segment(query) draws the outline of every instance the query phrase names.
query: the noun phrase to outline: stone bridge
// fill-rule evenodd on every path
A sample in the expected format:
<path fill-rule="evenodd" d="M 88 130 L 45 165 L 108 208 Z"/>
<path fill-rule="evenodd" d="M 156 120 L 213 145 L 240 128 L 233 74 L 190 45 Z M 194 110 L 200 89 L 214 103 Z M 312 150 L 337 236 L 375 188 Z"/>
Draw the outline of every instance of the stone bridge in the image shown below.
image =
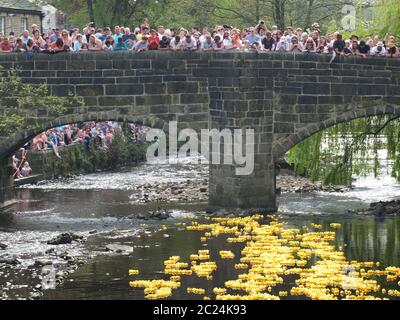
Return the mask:
<path fill-rule="evenodd" d="M 31 58 L 15 54 L 0 54 L 0 63 L 5 69 L 20 68 L 20 74 L 26 83 L 47 83 L 53 95 L 66 95 L 70 92 L 85 98 L 85 107 L 72 108 L 63 116 L 53 119 L 40 110 L 32 117 L 40 124 L 10 137 L 0 137 L 0 158 L 2 162 L 0 173 L 0 203 L 5 204 L 12 198 L 12 183 L 6 159 L 18 148 L 38 133 L 54 126 L 82 121 L 105 120 L 140 122 L 152 127 L 167 129 L 168 121 L 175 120 L 180 128 L 207 129 L 255 129 L 255 170 L 251 176 L 237 176 L 235 169 L 238 165 L 211 164 L 209 171 L 209 205 L 211 209 L 222 208 L 256 209 L 265 212 L 276 210 L 275 181 L 275 161 L 296 144 L 317 132 L 330 126 L 357 118 L 385 114 L 400 114 L 400 59 L 379 58 L 337 57 L 333 63 L 329 64 L 331 57 L 324 55 L 277 53 L 195 52 L 149 52 L 138 54 L 129 52 L 89 53 L 48 55 L 39 54 Z M 0 106 L 1 113 L 8 107 Z"/>

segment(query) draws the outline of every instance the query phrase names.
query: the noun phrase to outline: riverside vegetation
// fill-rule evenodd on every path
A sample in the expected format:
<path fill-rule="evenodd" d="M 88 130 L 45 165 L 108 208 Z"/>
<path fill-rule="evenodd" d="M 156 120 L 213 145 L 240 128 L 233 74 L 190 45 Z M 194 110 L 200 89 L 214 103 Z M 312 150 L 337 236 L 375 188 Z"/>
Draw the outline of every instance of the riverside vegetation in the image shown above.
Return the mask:
<path fill-rule="evenodd" d="M 117 133 L 112 142 L 108 148 L 103 148 L 93 142 L 88 149 L 85 145 L 76 145 L 60 148 L 61 159 L 56 158 L 53 154 L 45 153 L 41 155 L 42 152 L 37 152 L 32 156 L 40 158 L 38 163 L 36 163 L 35 168 L 42 164 L 43 178 L 69 177 L 73 175 L 97 172 L 97 171 L 112 170 L 126 166 L 131 166 L 139 163 L 145 161 L 146 152 L 148 145 L 147 143 L 134 143 L 130 141 L 126 134 L 122 133 Z"/>

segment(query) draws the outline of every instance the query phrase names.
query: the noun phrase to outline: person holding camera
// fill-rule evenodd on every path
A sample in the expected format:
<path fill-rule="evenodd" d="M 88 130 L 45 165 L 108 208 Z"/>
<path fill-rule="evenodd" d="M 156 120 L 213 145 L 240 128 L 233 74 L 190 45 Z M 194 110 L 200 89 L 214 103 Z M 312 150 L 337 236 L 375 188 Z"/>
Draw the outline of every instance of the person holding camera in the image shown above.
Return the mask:
<path fill-rule="evenodd" d="M 309 37 L 306 41 L 304 46 L 303 48 L 303 52 L 308 53 L 315 53 L 317 52 L 317 48 L 316 44 L 313 39 L 314 38 Z"/>
<path fill-rule="evenodd" d="M 299 53 L 303 52 L 303 48 L 301 44 L 302 43 L 299 43 L 297 36 L 292 36 L 291 41 L 291 45 L 290 43 L 289 50 L 287 51 L 295 53 Z"/>

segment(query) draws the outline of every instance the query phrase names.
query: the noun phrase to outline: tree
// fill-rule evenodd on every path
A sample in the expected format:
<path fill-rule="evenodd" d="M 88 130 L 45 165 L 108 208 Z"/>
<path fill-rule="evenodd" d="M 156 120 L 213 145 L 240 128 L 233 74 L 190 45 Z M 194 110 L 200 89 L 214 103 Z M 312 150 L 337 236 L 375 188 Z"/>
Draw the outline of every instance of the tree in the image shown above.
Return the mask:
<path fill-rule="evenodd" d="M 318 133 L 294 147 L 288 154 L 289 161 L 294 164 L 297 173 L 306 175 L 315 180 L 320 180 L 328 184 L 350 184 L 353 175 L 365 175 L 373 173 L 376 177 L 380 175 L 382 161 L 378 154 L 379 150 L 386 149 L 387 153 L 386 162 L 390 163 L 390 174 L 400 182 L 400 121 L 399 116 L 382 116 L 356 120 L 330 128 L 323 132 Z M 400 37 L 400 7 L 397 0 L 379 0 L 372 6 L 367 5 L 363 2 L 357 1 L 358 17 L 356 30 L 345 33 L 345 37 L 356 34 L 363 38 L 379 34 L 383 40 L 386 34 L 391 34 Z"/>
<path fill-rule="evenodd" d="M 153 18 L 157 18 L 157 14 L 169 6 L 170 0 L 49 0 L 49 3 L 68 14 L 70 26 L 82 28 L 90 21 L 95 22 L 97 26 L 101 27 L 106 26 L 122 25 L 127 26 L 134 24 L 139 25 L 147 15 L 152 22 Z"/>
<path fill-rule="evenodd" d="M 375 16 L 375 25 L 380 33 L 384 35 L 388 33 L 398 36 L 400 36 L 400 8 L 398 0 L 379 0 L 377 7 L 377 13 Z"/>
<path fill-rule="evenodd" d="M 4 110 L 0 117 L 0 136 L 7 136 L 15 133 L 23 129 L 28 129 L 37 127 L 41 124 L 31 120 L 36 118 L 38 112 L 47 114 L 47 116 L 55 118 L 66 113 L 73 107 L 84 106 L 83 99 L 75 96 L 71 94 L 67 97 L 59 97 L 50 95 L 47 85 L 43 84 L 36 86 L 23 83 L 16 71 L 9 71 L 0 80 L 0 109 Z"/>
<path fill-rule="evenodd" d="M 300 143 L 290 150 L 288 154 L 288 161 L 293 164 L 297 174 L 309 176 L 312 180 L 318 180 L 322 181 L 326 184 L 351 184 L 353 175 L 363 175 L 374 174 L 375 178 L 381 174 L 382 160 L 380 157 L 379 150 L 387 149 L 387 155 L 385 160 L 391 167 L 390 174 L 400 182 L 400 116 L 393 116 L 385 115 L 358 119 L 332 127 L 322 132 L 316 134 Z"/>
<path fill-rule="evenodd" d="M 215 25 L 228 24 L 241 28 L 254 26 L 262 19 L 266 21 L 269 26 L 276 25 L 282 30 L 289 25 L 305 28 L 310 28 L 313 22 L 319 22 L 323 26 L 333 20 L 339 20 L 343 17 L 342 9 L 345 4 L 352 4 L 354 0 L 221 0 L 217 1 L 207 0 L 49 0 L 53 5 L 67 13 L 71 26 L 82 28 L 88 21 L 94 21 L 99 27 L 117 25 L 136 26 L 140 25 L 144 18 L 148 18 L 153 27 L 162 24 L 169 28 L 182 26 L 189 28 L 193 26 L 204 27 L 214 27 Z"/>
<path fill-rule="evenodd" d="M 93 4 L 93 0 L 87 0 L 87 3 L 88 13 L 90 21 L 95 23 L 94 8 Z"/>

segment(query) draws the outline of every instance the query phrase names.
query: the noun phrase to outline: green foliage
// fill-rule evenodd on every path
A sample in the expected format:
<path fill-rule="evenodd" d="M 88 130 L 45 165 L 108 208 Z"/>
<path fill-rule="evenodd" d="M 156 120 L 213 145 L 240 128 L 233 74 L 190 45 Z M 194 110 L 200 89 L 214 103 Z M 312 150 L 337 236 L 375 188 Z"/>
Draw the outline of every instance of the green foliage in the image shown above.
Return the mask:
<path fill-rule="evenodd" d="M 400 37 L 400 6 L 398 0 L 378 0 L 377 13 L 375 16 L 375 23 L 376 27 L 381 35 L 383 36 L 389 33 Z"/>
<path fill-rule="evenodd" d="M 375 177 L 381 175 L 382 160 L 379 155 L 379 150 L 387 149 L 387 158 L 383 160 L 390 164 L 390 174 L 400 182 L 400 123 L 399 116 L 375 116 L 377 117 L 362 118 L 334 126 L 322 132 L 317 133 L 297 145 L 289 151 L 288 156 L 289 163 L 293 164 L 297 174 L 309 176 L 312 180 L 318 180 L 322 181 L 326 184 L 350 184 L 353 176 L 364 176 L 372 173 Z"/>
<path fill-rule="evenodd" d="M 357 12 L 356 29 L 352 31 L 346 31 L 343 33 L 345 38 L 349 38 L 352 34 L 356 34 L 361 38 L 371 37 L 378 34 L 384 41 L 386 34 L 391 34 L 400 37 L 400 8 L 398 0 L 376 0 L 371 7 L 366 6 L 365 1 L 359 0 L 354 1 Z"/>
<path fill-rule="evenodd" d="M 113 170 L 119 168 L 136 164 L 144 161 L 148 145 L 147 143 L 141 143 L 135 144 L 131 142 L 122 134 L 117 134 L 114 138 L 109 148 L 104 148 L 94 143 L 92 143 L 88 149 L 83 145 L 77 145 L 60 148 L 59 151 L 62 159 L 47 155 L 44 155 L 45 159 L 43 169 L 45 178 L 68 177 L 78 174 L 91 173 L 101 170 Z"/>
<path fill-rule="evenodd" d="M 121 133 L 117 133 L 114 137 L 111 144 L 108 149 L 107 152 L 107 166 L 112 169 L 114 169 L 128 162 L 129 162 L 130 157 L 129 150 L 128 150 L 126 137 L 122 134 Z"/>
<path fill-rule="evenodd" d="M 75 96 L 71 94 L 66 97 L 59 97 L 50 95 L 48 88 L 45 84 L 35 86 L 23 83 L 16 70 L 13 70 L 6 73 L 0 80 L 0 107 L 4 108 L 4 113 L 0 115 L 0 135 L 5 136 L 13 134 L 22 129 L 31 129 L 40 125 L 35 121 L 31 121 L 39 115 L 55 118 L 65 114 L 73 107 L 80 107 L 84 105 L 83 99 Z"/>
<path fill-rule="evenodd" d="M 10 134 L 14 133 L 24 126 L 25 122 L 25 118 L 22 116 L 16 113 L 8 111 L 7 111 L 2 115 L 0 115 L 0 135 L 7 136 L 12 135 Z"/>
<path fill-rule="evenodd" d="M 302 1 L 290 0 L 222 0 L 216 1 L 206 0 L 77 0 L 50 0 L 49 2 L 68 14 L 70 26 L 82 28 L 90 21 L 95 21 L 97 26 L 113 26 L 117 24 L 131 27 L 140 25 L 144 18 L 148 18 L 153 28 L 163 25 L 169 28 L 177 28 L 181 26 L 188 28 L 195 26 L 202 27 L 207 26 L 212 28 L 216 25 L 229 24 L 241 28 L 256 25 L 260 19 L 264 19 L 269 26 L 276 25 L 283 29 L 287 25 L 299 26 L 305 29 L 310 27 L 313 22 L 318 22 L 323 26 L 333 19 L 339 21 L 344 14 L 340 11 L 344 5 L 354 2 L 350 0 L 306 0 Z"/>

